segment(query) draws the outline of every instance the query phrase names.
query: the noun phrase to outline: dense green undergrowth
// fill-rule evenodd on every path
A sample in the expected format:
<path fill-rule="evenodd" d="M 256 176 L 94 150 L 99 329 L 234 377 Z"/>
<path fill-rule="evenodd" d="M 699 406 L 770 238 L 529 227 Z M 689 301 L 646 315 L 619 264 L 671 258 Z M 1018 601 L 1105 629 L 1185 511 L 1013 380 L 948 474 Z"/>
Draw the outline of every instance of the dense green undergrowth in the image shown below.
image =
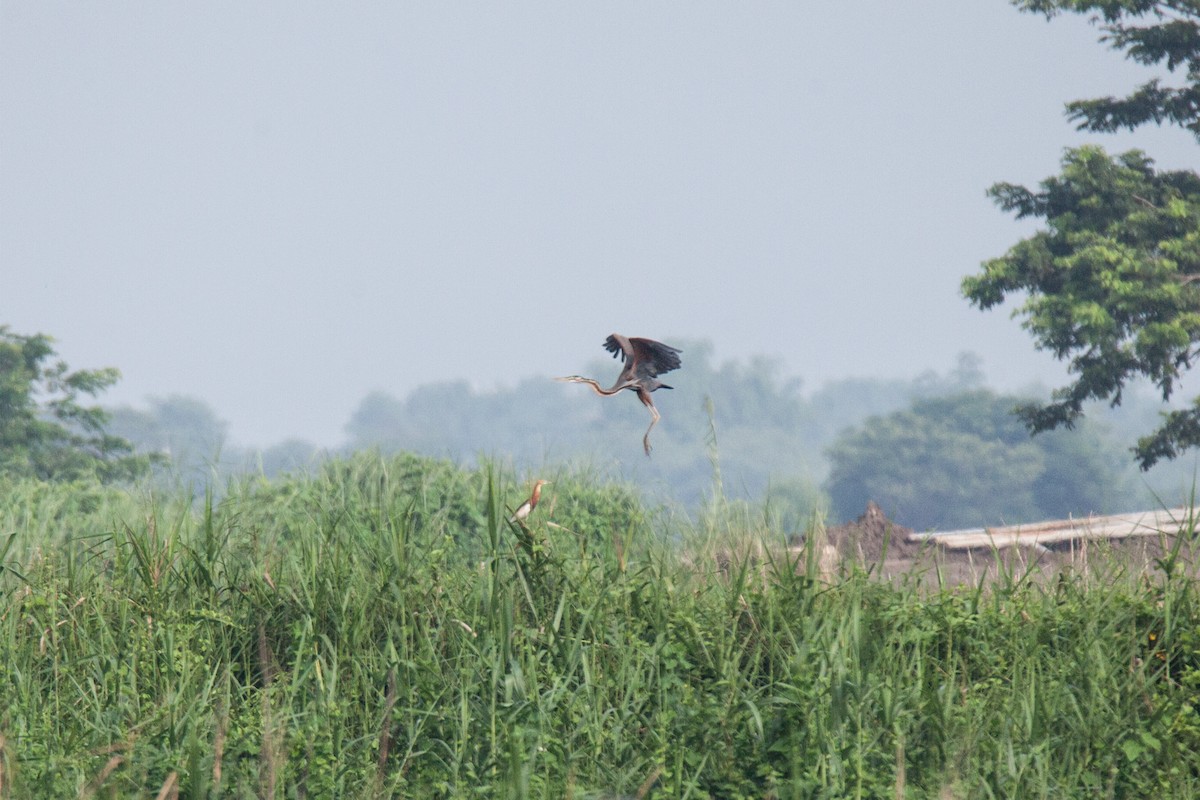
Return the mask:
<path fill-rule="evenodd" d="M 1115 562 L 1041 581 L 1015 573 L 987 585 L 938 590 L 876 580 L 859 569 L 822 577 L 814 560 L 788 550 L 708 519 L 689 525 L 643 507 L 633 491 L 580 474 L 556 474 L 527 530 L 505 521 L 528 487 L 498 470 L 468 471 L 427 459 L 363 455 L 325 465 L 317 476 L 234 485 L 217 507 L 88 486 L 5 485 L 0 500 L 0 798 L 77 797 L 714 797 L 1200 797 L 1200 615 L 1195 584 L 1168 558 L 1155 574 L 1136 575 Z M 711 559 L 713 535 L 732 557 Z"/>

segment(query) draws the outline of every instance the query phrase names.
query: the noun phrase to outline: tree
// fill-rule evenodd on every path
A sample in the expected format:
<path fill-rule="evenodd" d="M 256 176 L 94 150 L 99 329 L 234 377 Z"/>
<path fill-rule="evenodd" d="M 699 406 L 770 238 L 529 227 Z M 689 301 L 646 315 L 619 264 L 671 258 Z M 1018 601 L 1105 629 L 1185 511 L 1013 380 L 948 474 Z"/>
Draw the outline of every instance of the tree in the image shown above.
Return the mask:
<path fill-rule="evenodd" d="M 134 446 L 143 451 L 163 453 L 178 465 L 195 466 L 211 465 L 217 462 L 226 442 L 228 426 L 205 401 L 185 395 L 172 395 L 166 398 L 149 398 L 149 408 L 143 411 L 126 406 L 112 410 L 110 429 L 128 439 Z"/>
<path fill-rule="evenodd" d="M 307 440 L 291 438 L 262 450 L 259 456 L 262 474 L 269 478 L 282 474 L 300 471 L 313 467 L 325 457 L 325 452 Z"/>
<path fill-rule="evenodd" d="M 1021 10 L 1043 13 L 1048 19 L 1061 12 L 1093 13 L 1093 21 L 1103 20 L 1104 35 L 1101 40 L 1109 42 L 1113 49 L 1125 51 L 1130 58 L 1146 66 L 1165 65 L 1170 72 L 1184 71 L 1187 84 L 1177 87 L 1164 87 L 1159 79 L 1149 81 L 1124 98 L 1109 97 L 1074 101 L 1066 105 L 1068 116 L 1079 123 L 1079 129 L 1100 132 L 1113 132 L 1122 128 L 1133 129 L 1148 122 L 1176 124 L 1189 130 L 1200 140 L 1200 4 L 1193 0 L 1013 0 Z M 1142 25 L 1145 19 L 1154 19 L 1156 24 Z"/>
<path fill-rule="evenodd" d="M 145 472 L 150 462 L 149 457 L 133 455 L 130 442 L 106 432 L 107 414 L 101 407 L 81 405 L 81 395 L 95 396 L 116 382 L 120 373 L 114 368 L 70 371 L 65 361 L 51 361 L 56 354 L 52 339 L 42 334 L 27 336 L 12 333 L 8 326 L 0 326 L 0 474 L 65 482 L 93 475 L 106 481 L 132 478 Z"/>
<path fill-rule="evenodd" d="M 1184 373 L 1192 367 L 1200 340 L 1200 176 L 1191 171 L 1156 171 L 1150 158 L 1137 149 L 1112 158 L 1096 145 L 1067 150 L 1061 175 L 1044 180 L 1038 192 L 1003 182 L 988 191 L 999 207 L 1020 217 L 1044 218 L 1047 228 L 1011 248 L 1005 256 L 984 262 L 982 273 L 963 280 L 962 290 L 971 303 L 986 311 L 1014 295 L 1026 298 L 1016 312 L 1039 346 L 1067 363 L 1074 382 L 1055 391 L 1047 403 L 1026 404 L 1017 411 L 1033 433 L 1074 425 L 1091 399 L 1119 405 L 1124 387 L 1142 376 L 1154 382 L 1164 401 L 1171 399 Z M 1067 105 L 1067 114 L 1085 130 L 1105 132 L 1152 122 L 1181 125 L 1200 138 L 1200 5 L 1193 0 L 1150 2 L 1146 0 L 1016 0 L 1018 7 L 1052 16 L 1062 11 L 1094 12 L 1113 48 L 1146 65 L 1164 64 L 1170 72 L 1184 71 L 1187 85 L 1165 88 L 1159 80 L 1149 81 L 1127 97 L 1073 101 Z M 1191 408 L 1167 412 L 1161 425 L 1133 448 L 1142 469 L 1200 443 L 1200 400 Z"/>
<path fill-rule="evenodd" d="M 827 484 L 835 518 L 848 519 L 858 514 L 871 499 L 900 523 L 918 529 L 970 527 L 1001 522 L 1014 523 L 1093 512 L 1110 512 L 1125 502 L 1124 481 L 1100 435 L 1089 426 L 1078 435 L 1052 434 L 1031 441 L 1021 423 L 1010 412 L 1017 399 L 978 389 L 955 396 L 919 399 L 905 410 L 869 419 L 857 428 L 843 432 L 829 450 L 831 469 Z"/>
<path fill-rule="evenodd" d="M 210 487 L 218 487 L 223 478 L 241 469 L 253 468 L 254 462 L 246 451 L 226 446 L 228 424 L 203 400 L 183 395 L 172 395 L 165 398 L 149 398 L 146 411 L 126 406 L 113 409 L 110 413 L 109 430 L 129 440 L 137 451 L 154 455 L 158 462 L 155 476 L 167 484 L 180 480 L 200 497 Z"/>

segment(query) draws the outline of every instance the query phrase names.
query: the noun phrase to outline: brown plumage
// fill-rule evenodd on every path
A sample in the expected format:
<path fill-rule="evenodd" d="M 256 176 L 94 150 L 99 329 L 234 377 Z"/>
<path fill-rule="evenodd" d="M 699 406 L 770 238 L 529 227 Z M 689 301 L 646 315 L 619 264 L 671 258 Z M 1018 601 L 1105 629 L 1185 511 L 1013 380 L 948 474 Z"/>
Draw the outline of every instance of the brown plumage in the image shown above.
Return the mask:
<path fill-rule="evenodd" d="M 539 503 L 540 499 L 542 486 L 552 482 L 538 479 L 534 484 L 531 495 L 525 502 L 520 505 L 509 519 L 509 522 L 523 521 L 529 516 Z"/>
<path fill-rule="evenodd" d="M 630 338 L 614 333 L 607 338 L 604 344 L 605 349 L 626 363 L 613 387 L 604 390 L 595 380 L 577 375 L 562 377 L 555 380 L 588 384 L 600 396 L 611 396 L 627 389 L 635 392 L 639 399 L 651 413 L 651 422 L 643 438 L 645 454 L 650 455 L 649 433 L 661 417 L 654 405 L 650 394 L 659 388 L 672 389 L 656 377 L 681 367 L 680 350 L 657 341 L 643 338 Z"/>

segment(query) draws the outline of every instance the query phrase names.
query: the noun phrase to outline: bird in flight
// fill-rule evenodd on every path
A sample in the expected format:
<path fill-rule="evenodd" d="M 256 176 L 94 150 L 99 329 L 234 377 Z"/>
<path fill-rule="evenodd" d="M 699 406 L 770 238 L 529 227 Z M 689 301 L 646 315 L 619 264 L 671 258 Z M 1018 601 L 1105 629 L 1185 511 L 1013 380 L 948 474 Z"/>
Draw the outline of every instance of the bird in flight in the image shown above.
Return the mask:
<path fill-rule="evenodd" d="M 679 368 L 681 363 L 678 349 L 654 340 L 643 338 L 630 338 L 614 333 L 605 339 L 604 348 L 626 364 L 616 381 L 609 389 L 603 389 L 596 380 L 576 375 L 555 378 L 561 381 L 588 384 L 600 396 L 613 396 L 626 389 L 636 392 L 639 399 L 650 411 L 651 421 L 643 438 L 644 451 L 648 457 L 651 451 L 649 436 L 651 430 L 661 417 L 653 403 L 651 393 L 660 388 L 674 388 L 658 380 L 658 376 Z"/>
<path fill-rule="evenodd" d="M 534 484 L 531 495 L 527 500 L 518 507 L 509 519 L 509 523 L 523 521 L 529 516 L 539 503 L 540 499 L 542 486 L 549 484 L 550 481 L 539 479 Z"/>

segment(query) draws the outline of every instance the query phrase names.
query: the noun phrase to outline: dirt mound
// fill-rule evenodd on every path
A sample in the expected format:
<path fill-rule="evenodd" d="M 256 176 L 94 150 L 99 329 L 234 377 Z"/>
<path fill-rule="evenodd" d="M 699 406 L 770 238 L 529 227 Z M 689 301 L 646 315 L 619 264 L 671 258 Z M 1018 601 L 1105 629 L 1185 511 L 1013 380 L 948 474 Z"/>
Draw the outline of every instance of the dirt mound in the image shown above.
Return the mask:
<path fill-rule="evenodd" d="M 916 558 L 922 551 L 924 544 L 910 539 L 914 530 L 902 526 L 888 519 L 880 507 L 870 500 L 864 513 L 854 521 L 828 528 L 826 532 L 827 541 L 836 548 L 839 555 L 843 558 L 857 559 L 865 563 L 877 562 L 884 558 L 888 560 Z"/>

